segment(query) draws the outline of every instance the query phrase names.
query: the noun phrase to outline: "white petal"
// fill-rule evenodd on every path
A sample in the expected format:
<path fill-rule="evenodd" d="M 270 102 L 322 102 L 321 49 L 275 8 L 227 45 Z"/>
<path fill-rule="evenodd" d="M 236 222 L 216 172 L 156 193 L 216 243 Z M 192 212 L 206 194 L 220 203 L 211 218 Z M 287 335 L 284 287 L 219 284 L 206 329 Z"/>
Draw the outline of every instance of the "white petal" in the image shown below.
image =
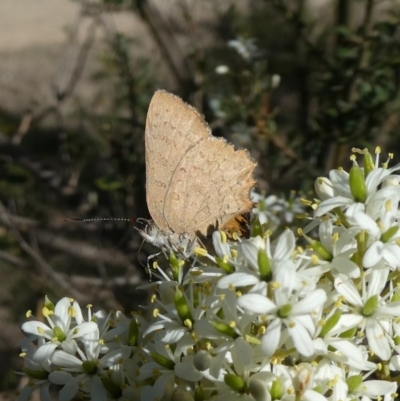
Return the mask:
<path fill-rule="evenodd" d="M 296 322 L 292 321 L 290 324 L 286 324 L 286 326 L 294 343 L 295 347 L 299 353 L 307 357 L 312 355 L 314 352 L 314 345 L 312 340 L 307 330 L 300 324 Z"/>
<path fill-rule="evenodd" d="M 59 300 L 55 306 L 54 313 L 53 317 L 52 315 L 52 321 L 53 319 L 55 325 L 59 326 L 65 333 L 68 332 L 70 323 L 71 323 L 71 319 L 69 313 L 69 308 L 71 304 L 70 298 L 66 297 L 65 297 L 60 300 Z"/>
<path fill-rule="evenodd" d="M 98 325 L 94 322 L 84 322 L 74 327 L 72 335 L 69 337 L 72 339 L 77 338 L 81 338 L 88 335 L 98 331 Z"/>
<path fill-rule="evenodd" d="M 347 277 L 342 276 L 335 278 L 335 288 L 339 294 L 343 296 L 346 300 L 348 302 L 353 305 L 361 307 L 363 306 L 363 302 L 359 293 L 353 282 Z"/>
<path fill-rule="evenodd" d="M 347 383 L 343 380 L 339 380 L 333 388 L 333 395 L 332 400 L 346 400 L 351 397 L 348 397 L 348 387 Z"/>
<path fill-rule="evenodd" d="M 396 355 L 391 357 L 389 366 L 390 370 L 395 371 L 399 371 L 400 369 L 400 356 L 398 355 Z"/>
<path fill-rule="evenodd" d="M 259 278 L 252 274 L 247 273 L 243 272 L 238 272 L 222 277 L 218 282 L 218 287 L 222 289 L 227 289 L 231 286 L 235 288 L 237 287 L 244 286 L 253 285 L 259 282 Z"/>
<path fill-rule="evenodd" d="M 77 368 L 81 369 L 82 364 L 82 360 L 78 358 L 63 351 L 55 351 L 51 359 L 54 364 L 65 368 Z"/>
<path fill-rule="evenodd" d="M 340 170 L 334 169 L 329 172 L 329 178 L 333 184 L 334 187 L 336 191 L 336 195 L 342 195 L 346 197 L 350 197 L 349 177 L 349 173 L 344 170 Z"/>
<path fill-rule="evenodd" d="M 395 382 L 390 382 L 382 380 L 368 380 L 363 382 L 359 390 L 360 390 L 367 395 L 371 397 L 375 397 L 382 396 L 388 394 L 395 393 L 397 389 L 397 386 Z"/>
<path fill-rule="evenodd" d="M 82 380 L 84 376 L 82 375 L 78 375 L 67 383 L 59 392 L 58 395 L 58 400 L 61 401 L 68 401 L 72 400 L 74 396 L 75 396 L 79 389 L 79 384 L 80 380 Z"/>
<path fill-rule="evenodd" d="M 80 306 L 78 303 L 79 302 L 74 301 L 72 305 L 72 306 L 75 310 L 75 314 L 74 317 L 77 324 L 80 324 L 84 322 L 84 320 Z"/>
<path fill-rule="evenodd" d="M 222 242 L 221 235 L 222 234 L 218 231 L 214 231 L 212 235 L 212 240 L 214 248 L 214 249 L 218 256 L 222 258 L 227 255 L 230 256 L 230 248 L 228 243 L 226 242 Z"/>
<path fill-rule="evenodd" d="M 266 332 L 262 338 L 261 347 L 264 354 L 268 356 L 272 356 L 276 350 L 278 346 L 281 334 L 281 319 L 274 319 L 269 325 Z"/>
<path fill-rule="evenodd" d="M 382 256 L 384 245 L 381 241 L 374 241 L 376 242 L 372 243 L 365 253 L 363 259 L 363 265 L 368 268 L 373 266 L 377 264 L 382 258 Z"/>
<path fill-rule="evenodd" d="M 323 395 L 321 394 L 316 391 L 312 390 L 306 390 L 303 394 L 301 398 L 302 400 L 307 401 L 325 401 L 328 399 Z"/>
<path fill-rule="evenodd" d="M 396 317 L 400 316 L 400 301 L 395 302 L 389 303 L 378 308 L 376 312 L 378 315 L 382 315 L 386 317 Z"/>
<path fill-rule="evenodd" d="M 400 266 L 400 248 L 397 244 L 393 243 L 389 243 L 391 244 L 385 244 L 382 255 L 384 259 L 390 267 L 397 268 Z"/>
<path fill-rule="evenodd" d="M 70 381 L 72 377 L 71 373 L 63 371 L 56 371 L 58 370 L 51 372 L 49 375 L 49 381 L 54 384 L 60 385 L 64 385 Z"/>
<path fill-rule="evenodd" d="M 315 181 L 314 185 L 315 191 L 319 197 L 322 201 L 328 199 L 333 198 L 335 195 L 332 183 L 328 178 L 324 177 L 318 177 Z"/>
<path fill-rule="evenodd" d="M 382 359 L 386 361 L 390 358 L 392 354 L 388 341 L 384 332 L 377 321 L 371 318 L 366 320 L 366 334 L 368 341 L 370 347 L 372 351 Z"/>
<path fill-rule="evenodd" d="M 379 238 L 381 234 L 381 231 L 376 222 L 369 216 L 364 212 L 358 212 L 354 217 L 355 220 L 358 225 L 363 229 L 369 231 L 370 234 L 375 238 Z"/>
<path fill-rule="evenodd" d="M 311 316 L 311 314 L 297 315 L 293 315 L 293 313 L 290 317 L 290 319 L 296 323 L 301 325 L 312 335 L 315 331 L 315 325 L 313 320 Z"/>
<path fill-rule="evenodd" d="M 331 198 L 324 201 L 319 204 L 317 209 L 315 212 L 315 217 L 320 217 L 337 207 L 346 206 L 353 204 L 355 202 L 351 199 L 340 196 L 336 196 L 338 197 Z"/>
<path fill-rule="evenodd" d="M 389 269 L 385 268 L 387 269 L 374 269 L 370 272 L 370 276 L 368 277 L 368 281 L 367 296 L 368 298 L 372 296 L 381 294 L 387 285 L 388 280 L 387 280 L 389 273 Z"/>
<path fill-rule="evenodd" d="M 69 354 L 73 355 L 76 353 L 78 346 L 75 340 L 68 340 L 70 339 L 63 341 L 61 344 L 62 349 Z"/>
<path fill-rule="evenodd" d="M 175 374 L 179 377 L 185 380 L 192 381 L 192 382 L 199 381 L 202 379 L 202 375 L 194 366 L 187 363 L 177 363 L 174 368 Z"/>
<path fill-rule="evenodd" d="M 363 318 L 361 315 L 351 314 L 345 314 L 340 317 L 340 318 L 338 322 L 334 328 L 330 331 L 330 335 L 334 335 L 339 334 L 350 329 L 354 327 L 357 327 L 362 322 Z"/>
<path fill-rule="evenodd" d="M 58 347 L 59 343 L 54 343 L 48 342 L 38 348 L 33 357 L 33 361 L 38 362 L 46 361 L 52 354 L 54 350 Z"/>
<path fill-rule="evenodd" d="M 287 228 L 279 237 L 276 243 L 276 246 L 273 253 L 273 258 L 278 261 L 288 259 L 291 255 L 295 247 L 296 242 L 294 235 L 292 231 Z"/>
<path fill-rule="evenodd" d="M 292 314 L 297 315 L 308 314 L 308 313 L 321 307 L 327 299 L 327 296 L 325 291 L 321 289 L 318 289 L 308 294 L 305 298 L 294 304 L 292 310 Z"/>
<path fill-rule="evenodd" d="M 51 339 L 53 336 L 53 330 L 50 328 L 45 324 L 39 321 L 29 321 L 22 324 L 21 328 L 25 333 L 32 334 L 38 336 L 42 336 L 46 338 Z M 41 332 L 45 332 L 42 335 Z"/>
<path fill-rule="evenodd" d="M 235 357 L 239 360 L 241 364 L 246 365 L 250 364 L 253 358 L 253 350 L 249 343 L 245 341 L 241 336 L 234 341 L 234 345 L 231 351 L 233 355 L 234 360 L 236 358 Z"/>
<path fill-rule="evenodd" d="M 335 348 L 348 358 L 348 364 L 353 367 L 357 369 L 366 370 L 372 370 L 377 366 L 373 363 L 365 360 L 362 352 L 360 348 L 353 344 L 349 341 L 338 337 L 339 338 L 328 339 L 328 344 Z"/>
<path fill-rule="evenodd" d="M 122 363 L 125 360 L 129 358 L 131 351 L 128 347 L 124 348 L 119 348 L 115 350 L 109 352 L 103 356 L 100 360 L 100 366 L 103 367 L 108 367 Z"/>
<path fill-rule="evenodd" d="M 21 390 L 21 391 L 19 395 L 18 396 L 18 401 L 29 401 L 30 398 L 32 394 L 35 389 L 35 387 L 27 385 Z"/>
<path fill-rule="evenodd" d="M 258 252 L 259 248 L 258 248 L 249 240 L 244 240 L 240 245 L 239 251 L 251 267 L 253 270 L 257 271 L 259 270 L 258 263 Z"/>
<path fill-rule="evenodd" d="M 265 314 L 273 312 L 277 310 L 277 306 L 273 302 L 267 298 L 259 294 L 246 294 L 240 297 L 239 297 L 237 301 L 238 305 L 247 311 L 258 314 Z"/>
<path fill-rule="evenodd" d="M 333 227 L 333 223 L 332 219 L 322 220 L 319 226 L 319 237 L 320 241 L 324 247 L 328 250 L 328 252 L 332 253 L 332 239 Z"/>
<path fill-rule="evenodd" d="M 313 340 L 315 353 L 316 352 L 319 355 L 326 355 L 328 350 L 328 347 L 324 340 L 321 338 L 317 338 Z"/>
<path fill-rule="evenodd" d="M 178 326 L 180 327 L 176 327 L 170 328 L 171 327 L 166 327 L 165 333 L 163 334 L 162 341 L 164 344 L 174 344 L 180 340 L 184 335 L 187 331 L 187 327 Z"/>
<path fill-rule="evenodd" d="M 91 400 L 101 401 L 105 401 L 107 398 L 107 394 L 105 389 L 99 377 L 100 376 L 94 375 L 91 380 L 91 385 L 90 392 Z"/>
<path fill-rule="evenodd" d="M 53 397 L 50 395 L 49 386 L 50 388 L 50 383 L 45 383 L 47 384 L 41 385 L 40 390 L 40 397 L 39 397 L 41 401 L 53 401 Z"/>
<path fill-rule="evenodd" d="M 338 256 L 333 259 L 331 263 L 334 268 L 340 273 L 345 275 L 351 278 L 358 278 L 360 275 L 360 269 L 357 264 L 353 262 L 346 257 Z"/>
<path fill-rule="evenodd" d="M 291 260 L 284 260 L 276 266 L 275 271 L 273 276 L 273 280 L 281 285 L 276 289 L 274 294 L 275 302 L 279 305 L 283 305 L 289 302 L 288 300 L 293 291 L 294 287 L 296 283 L 296 268 L 294 264 Z"/>

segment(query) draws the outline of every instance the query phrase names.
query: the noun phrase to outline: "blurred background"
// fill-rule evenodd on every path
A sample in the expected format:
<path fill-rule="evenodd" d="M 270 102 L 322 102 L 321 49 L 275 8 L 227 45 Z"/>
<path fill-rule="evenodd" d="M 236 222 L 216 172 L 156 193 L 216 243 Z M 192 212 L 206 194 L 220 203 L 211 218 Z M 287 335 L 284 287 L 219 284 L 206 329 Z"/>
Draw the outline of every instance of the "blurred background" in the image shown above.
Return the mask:
<path fill-rule="evenodd" d="M 142 242 L 130 223 L 119 221 L 85 223 L 65 222 L 66 218 L 115 218 L 148 217 L 145 194 L 144 135 L 148 104 L 155 90 L 162 88 L 177 94 L 204 114 L 215 135 L 225 137 L 239 148 L 247 148 L 257 164 L 256 175 L 259 193 L 290 197 L 293 189 L 311 198 L 314 179 L 333 168 L 349 165 L 350 149 L 381 146 L 385 160 L 387 152 L 395 152 L 399 141 L 400 1 L 384 0 L 93 0 L 0 0 L 0 322 L 0 399 L 14 399 L 19 380 L 14 371 L 22 368 L 16 345 L 23 337 L 19 328 L 29 308 L 39 317 L 45 293 L 55 302 L 63 296 L 73 296 L 83 306 L 90 302 L 95 308 L 118 309 L 128 312 L 146 302 L 146 292 L 134 289 L 149 280 L 144 270 L 147 256 L 155 253 L 155 249 Z"/>

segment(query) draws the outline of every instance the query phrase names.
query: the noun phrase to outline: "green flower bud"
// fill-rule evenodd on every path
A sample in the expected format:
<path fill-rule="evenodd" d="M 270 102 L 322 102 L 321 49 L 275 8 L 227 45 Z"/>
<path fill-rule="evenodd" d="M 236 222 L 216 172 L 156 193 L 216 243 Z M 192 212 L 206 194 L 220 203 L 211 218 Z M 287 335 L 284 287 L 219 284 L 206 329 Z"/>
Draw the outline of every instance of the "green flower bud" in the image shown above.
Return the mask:
<path fill-rule="evenodd" d="M 279 379 L 272 382 L 271 391 L 270 389 L 271 399 L 274 400 L 279 400 L 282 398 L 283 394 L 282 384 L 280 380 L 281 379 Z"/>
<path fill-rule="evenodd" d="M 355 376 L 351 376 L 346 379 L 346 383 L 348 386 L 348 393 L 351 393 L 358 390 L 358 389 L 361 385 L 363 380 L 361 375 L 353 375 Z"/>
<path fill-rule="evenodd" d="M 312 240 L 311 239 L 310 244 L 319 257 L 323 260 L 327 261 L 331 261 L 333 257 L 331 253 L 318 241 L 314 240 Z"/>
<path fill-rule="evenodd" d="M 47 380 L 48 376 L 49 376 L 49 372 L 40 370 L 35 370 L 24 367 L 23 370 L 24 373 L 29 377 L 33 379 L 42 380 Z"/>
<path fill-rule="evenodd" d="M 96 372 L 97 368 L 97 363 L 94 361 L 87 360 L 82 363 L 82 367 L 85 372 L 89 374 L 93 374 Z"/>
<path fill-rule="evenodd" d="M 195 401 L 203 401 L 205 400 L 205 396 L 203 387 L 200 385 L 199 385 L 195 388 L 195 392 L 194 397 Z"/>
<path fill-rule="evenodd" d="M 175 292 L 174 301 L 175 306 L 179 316 L 183 322 L 188 319 L 191 321 L 193 321 L 189 306 L 188 305 L 185 297 L 183 293 L 177 288 Z"/>
<path fill-rule="evenodd" d="M 55 306 L 53 302 L 52 303 L 50 299 L 49 299 L 47 295 L 46 294 L 45 299 L 44 306 L 49 310 L 54 312 L 55 308 Z"/>
<path fill-rule="evenodd" d="M 244 392 L 246 388 L 246 382 L 235 374 L 226 374 L 224 377 L 224 382 L 230 387 L 240 393 L 244 393 Z"/>
<path fill-rule="evenodd" d="M 133 317 L 129 326 L 128 341 L 128 345 L 133 346 L 137 346 L 138 338 L 138 329 L 139 331 L 138 325 L 135 319 Z"/>
<path fill-rule="evenodd" d="M 214 328 L 215 329 L 222 334 L 223 334 L 234 339 L 238 337 L 238 335 L 234 330 L 234 329 L 227 324 L 222 322 L 210 321 L 210 323 Z"/>
<path fill-rule="evenodd" d="M 104 376 L 100 378 L 100 379 L 104 387 L 107 391 L 110 395 L 111 394 L 113 399 L 117 399 L 121 397 L 122 395 L 122 391 L 119 385 L 116 384 L 111 378 L 107 376 Z"/>
<path fill-rule="evenodd" d="M 180 266 L 179 260 L 176 257 L 176 256 L 173 251 L 170 251 L 169 260 L 171 266 L 173 278 L 177 282 L 179 278 Z"/>
<path fill-rule="evenodd" d="M 373 315 L 376 310 L 378 307 L 378 299 L 377 295 L 373 295 L 373 296 L 369 298 L 363 307 L 361 313 L 366 317 Z"/>
<path fill-rule="evenodd" d="M 289 302 L 289 304 L 284 305 L 280 307 L 278 311 L 278 315 L 282 318 L 287 318 L 290 314 L 292 310 L 292 306 Z"/>
<path fill-rule="evenodd" d="M 356 327 L 343 332 L 338 336 L 341 338 L 353 338 L 355 336 L 357 329 Z"/>
<path fill-rule="evenodd" d="M 235 271 L 234 267 L 228 263 L 223 260 L 222 258 L 218 257 L 216 257 L 216 261 L 219 267 L 225 271 L 226 273 L 231 274 Z"/>
<path fill-rule="evenodd" d="M 384 243 L 388 242 L 397 232 L 399 228 L 399 226 L 392 226 L 382 234 L 380 240 Z"/>
<path fill-rule="evenodd" d="M 365 178 L 363 173 L 361 169 L 357 164 L 353 164 L 350 170 L 349 177 L 350 190 L 356 202 L 364 203 L 367 197 L 367 191 L 365 183 Z"/>
<path fill-rule="evenodd" d="M 369 174 L 369 173 L 375 169 L 375 164 L 373 159 L 371 155 L 368 151 L 367 149 L 364 149 L 364 169 L 365 179 Z"/>
<path fill-rule="evenodd" d="M 61 342 L 65 341 L 66 337 L 65 333 L 63 331 L 59 326 L 55 326 L 53 329 L 53 334 L 56 339 Z"/>
<path fill-rule="evenodd" d="M 328 318 L 321 330 L 319 337 L 322 338 L 334 328 L 338 322 L 342 314 L 342 311 L 338 310 L 336 310 L 334 314 Z"/>
<path fill-rule="evenodd" d="M 271 264 L 269 259 L 264 249 L 259 249 L 258 252 L 258 263 L 260 275 L 261 279 L 267 282 L 271 280 L 272 278 Z"/>
<path fill-rule="evenodd" d="M 175 364 L 175 363 L 168 358 L 160 354 L 153 352 L 152 351 L 151 356 L 155 362 L 159 364 L 161 366 L 169 370 L 174 370 Z"/>
<path fill-rule="evenodd" d="M 263 232 L 261 223 L 260 222 L 258 217 L 254 217 L 252 221 L 251 228 L 251 236 L 253 237 L 262 236 Z"/>

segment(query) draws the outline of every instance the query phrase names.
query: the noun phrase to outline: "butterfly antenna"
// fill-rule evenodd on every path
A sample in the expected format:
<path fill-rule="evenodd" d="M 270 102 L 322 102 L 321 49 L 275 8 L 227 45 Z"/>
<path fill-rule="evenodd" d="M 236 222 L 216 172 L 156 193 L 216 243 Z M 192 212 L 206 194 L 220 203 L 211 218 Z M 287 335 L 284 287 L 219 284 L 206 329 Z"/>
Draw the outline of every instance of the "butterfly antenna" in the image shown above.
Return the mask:
<path fill-rule="evenodd" d="M 64 221 L 69 222 L 85 222 L 104 221 L 121 221 L 134 222 L 137 220 L 134 218 L 81 218 L 65 218 Z"/>

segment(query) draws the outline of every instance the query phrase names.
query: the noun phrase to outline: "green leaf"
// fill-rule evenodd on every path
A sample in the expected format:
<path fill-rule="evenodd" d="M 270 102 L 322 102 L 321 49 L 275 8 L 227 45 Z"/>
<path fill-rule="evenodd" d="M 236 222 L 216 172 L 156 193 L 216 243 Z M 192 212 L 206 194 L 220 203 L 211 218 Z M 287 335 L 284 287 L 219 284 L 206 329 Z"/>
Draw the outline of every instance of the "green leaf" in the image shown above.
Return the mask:
<path fill-rule="evenodd" d="M 118 181 L 109 180 L 106 178 L 98 178 L 95 182 L 95 184 L 100 190 L 108 192 L 112 192 L 116 191 L 122 187 L 123 187 L 123 183 Z"/>

